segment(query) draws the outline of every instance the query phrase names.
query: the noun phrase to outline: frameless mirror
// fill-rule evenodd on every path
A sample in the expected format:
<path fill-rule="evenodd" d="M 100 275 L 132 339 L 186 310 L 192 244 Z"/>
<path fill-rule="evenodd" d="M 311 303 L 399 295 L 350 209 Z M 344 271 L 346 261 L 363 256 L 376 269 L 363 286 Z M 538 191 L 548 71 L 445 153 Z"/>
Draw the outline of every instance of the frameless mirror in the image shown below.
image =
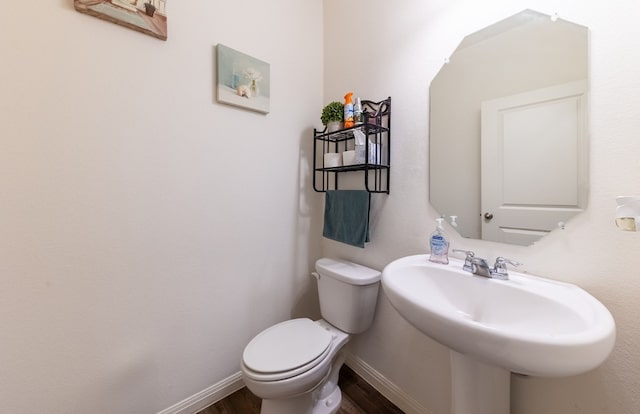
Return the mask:
<path fill-rule="evenodd" d="M 586 208 L 588 181 L 587 89 L 588 77 L 588 28 L 530 10 L 525 11 L 465 37 L 430 85 L 430 200 L 435 209 L 450 222 L 453 215 L 458 232 L 465 237 L 521 245 L 530 245 Z"/>

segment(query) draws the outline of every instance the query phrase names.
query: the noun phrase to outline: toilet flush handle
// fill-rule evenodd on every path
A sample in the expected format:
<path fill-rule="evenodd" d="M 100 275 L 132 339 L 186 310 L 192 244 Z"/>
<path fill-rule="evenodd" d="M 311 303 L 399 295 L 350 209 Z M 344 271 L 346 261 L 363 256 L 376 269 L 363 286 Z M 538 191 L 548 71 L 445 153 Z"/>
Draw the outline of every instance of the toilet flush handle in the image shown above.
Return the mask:
<path fill-rule="evenodd" d="M 320 275 L 316 272 L 313 272 L 310 274 L 318 280 L 320 279 Z"/>

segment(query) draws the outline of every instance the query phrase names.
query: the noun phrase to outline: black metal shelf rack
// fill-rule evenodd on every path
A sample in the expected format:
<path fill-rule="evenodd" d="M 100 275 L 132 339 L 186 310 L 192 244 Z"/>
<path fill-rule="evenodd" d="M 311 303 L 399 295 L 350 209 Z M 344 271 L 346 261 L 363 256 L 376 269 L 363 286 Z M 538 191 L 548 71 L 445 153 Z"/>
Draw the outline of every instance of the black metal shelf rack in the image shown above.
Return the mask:
<path fill-rule="evenodd" d="M 363 122 L 348 128 L 344 128 L 337 131 L 328 132 L 327 128 L 320 131 L 314 128 L 313 158 L 314 162 L 313 181 L 313 187 L 316 192 L 325 192 L 332 189 L 339 189 L 339 175 L 343 173 L 362 171 L 364 176 L 364 188 L 371 193 L 384 193 L 389 194 L 390 172 L 391 116 L 391 96 L 381 102 L 362 100 L 363 116 Z M 325 153 L 342 153 L 348 150 L 355 150 L 356 146 L 354 130 L 361 130 L 365 136 L 364 149 L 359 148 L 360 152 L 364 151 L 364 162 L 352 165 L 334 166 L 325 166 Z"/>

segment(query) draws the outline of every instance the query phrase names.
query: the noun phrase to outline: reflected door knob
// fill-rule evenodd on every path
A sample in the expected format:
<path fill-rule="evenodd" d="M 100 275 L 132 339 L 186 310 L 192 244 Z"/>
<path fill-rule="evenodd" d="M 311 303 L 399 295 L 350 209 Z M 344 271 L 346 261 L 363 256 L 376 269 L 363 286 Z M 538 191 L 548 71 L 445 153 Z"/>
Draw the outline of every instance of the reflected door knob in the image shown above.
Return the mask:
<path fill-rule="evenodd" d="M 493 219 L 493 214 L 488 212 L 484 214 L 484 218 L 487 220 L 489 220 Z"/>

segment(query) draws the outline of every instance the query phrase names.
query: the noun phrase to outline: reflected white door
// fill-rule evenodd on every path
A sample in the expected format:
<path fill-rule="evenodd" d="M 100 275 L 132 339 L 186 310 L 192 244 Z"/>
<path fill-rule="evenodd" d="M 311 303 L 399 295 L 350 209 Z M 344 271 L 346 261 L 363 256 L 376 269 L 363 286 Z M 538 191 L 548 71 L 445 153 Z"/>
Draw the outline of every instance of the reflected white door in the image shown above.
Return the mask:
<path fill-rule="evenodd" d="M 483 102 L 481 110 L 481 205 L 482 239 L 521 245 L 531 244 L 586 207 L 587 169 L 587 144 L 585 135 L 586 81 L 579 81 Z"/>

